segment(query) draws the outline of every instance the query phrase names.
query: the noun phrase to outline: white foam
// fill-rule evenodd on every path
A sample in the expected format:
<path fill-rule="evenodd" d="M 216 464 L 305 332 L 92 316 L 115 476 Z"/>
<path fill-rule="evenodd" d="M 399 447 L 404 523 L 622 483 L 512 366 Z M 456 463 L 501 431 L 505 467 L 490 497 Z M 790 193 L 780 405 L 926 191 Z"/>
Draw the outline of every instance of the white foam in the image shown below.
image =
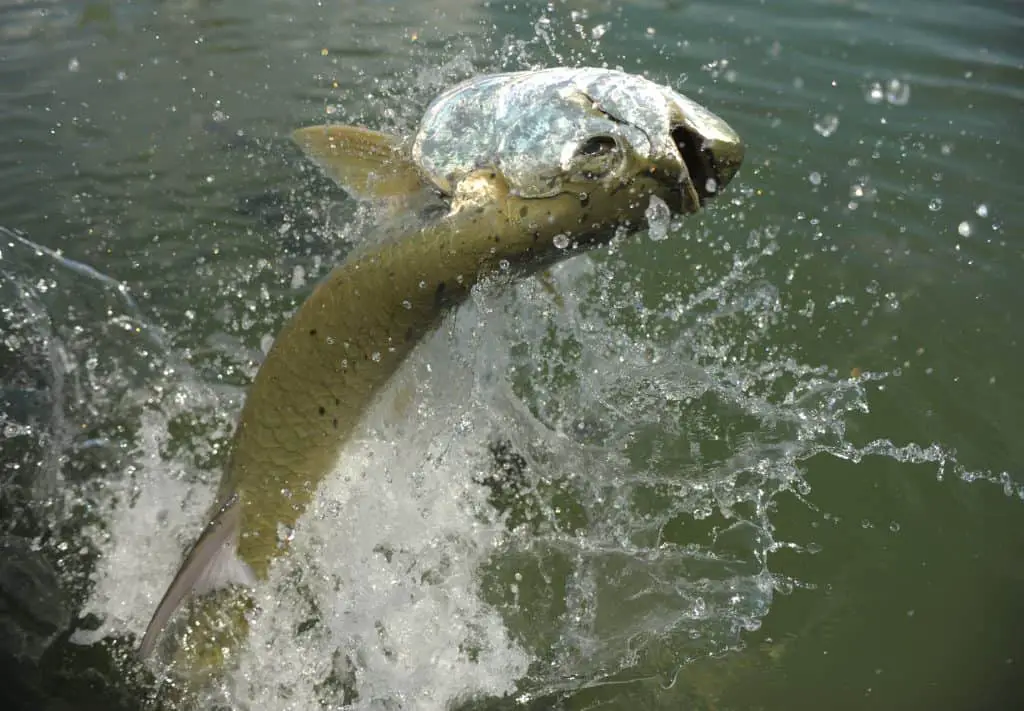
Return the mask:
<path fill-rule="evenodd" d="M 101 553 L 91 577 L 94 583 L 92 593 L 80 615 L 94 614 L 103 622 L 96 631 L 78 631 L 72 641 L 88 645 L 109 636 L 130 633 L 141 635 L 181 562 L 182 553 L 195 538 L 203 525 L 214 495 L 213 485 L 197 484 L 186 462 L 166 459 L 160 455 L 167 443 L 167 419 L 152 412 L 143 415 L 136 448 L 138 459 L 132 472 L 100 482 L 90 496 L 93 512 L 103 522 L 88 527 L 84 532 Z M 71 489 L 73 496 L 81 496 L 81 492 Z"/>
<path fill-rule="evenodd" d="M 327 692 L 319 690 L 340 660 L 359 698 L 355 708 L 378 708 L 396 703 L 407 709 L 442 709 L 458 698 L 510 692 L 531 658 L 511 640 L 500 615 L 480 598 L 477 571 L 498 548 L 506 534 L 472 476 L 487 464 L 485 447 L 492 414 L 484 397 L 473 396 L 475 373 L 453 358 L 448 332 L 440 332 L 424 343 L 369 414 L 310 509 L 296 525 L 291 553 L 272 568 L 271 579 L 257 591 L 262 613 L 254 625 L 236 677 L 233 706 L 266 709 L 314 708 Z M 85 532 L 101 553 L 93 575 L 95 586 L 83 613 L 93 613 L 104 621 L 98 631 L 76 635 L 75 642 L 88 643 L 123 633 L 141 634 L 180 561 L 181 554 L 202 526 L 215 490 L 215 480 L 197 481 L 188 461 L 162 456 L 168 445 L 168 416 L 150 414 L 143 417 L 132 475 L 112 479 L 92 494 L 94 511 L 104 522 Z M 317 622 L 303 634 L 295 631 L 313 617 Z"/>

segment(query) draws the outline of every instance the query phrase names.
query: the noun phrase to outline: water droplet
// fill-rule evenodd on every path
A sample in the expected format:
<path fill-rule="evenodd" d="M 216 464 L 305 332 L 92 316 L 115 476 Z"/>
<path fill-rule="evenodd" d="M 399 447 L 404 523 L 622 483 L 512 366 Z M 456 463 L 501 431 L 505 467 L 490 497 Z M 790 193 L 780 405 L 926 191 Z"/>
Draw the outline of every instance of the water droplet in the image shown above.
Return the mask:
<path fill-rule="evenodd" d="M 902 106 L 908 104 L 910 99 L 910 85 L 906 82 L 894 78 L 889 80 L 886 86 L 886 99 L 891 105 Z"/>
<path fill-rule="evenodd" d="M 855 199 L 872 200 L 877 197 L 877 190 L 870 182 L 869 178 L 865 177 L 852 185 L 850 189 L 850 197 Z"/>
<path fill-rule="evenodd" d="M 670 226 L 671 218 L 671 211 L 667 204 L 659 197 L 652 194 L 649 205 L 645 211 L 645 216 L 648 222 L 649 231 L 648 232 L 650 239 L 654 241 L 660 241 L 667 238 Z"/>
<path fill-rule="evenodd" d="M 371 359 L 375 362 L 380 362 L 381 358 L 381 353 L 378 351 L 376 351 L 371 354 Z"/>
<path fill-rule="evenodd" d="M 958 232 L 961 236 L 966 238 L 970 236 L 972 232 L 972 227 L 968 221 L 962 221 L 958 226 Z"/>
<path fill-rule="evenodd" d="M 871 104 L 878 104 L 882 102 L 885 97 L 885 92 L 880 82 L 872 82 L 868 87 L 865 96 L 866 101 Z"/>
<path fill-rule="evenodd" d="M 935 212 L 940 211 L 943 205 L 943 202 L 941 198 L 935 197 L 937 198 L 932 198 L 929 202 L 928 207 L 930 211 Z"/>
<path fill-rule="evenodd" d="M 709 194 L 713 194 L 717 192 L 717 181 L 714 177 L 709 177 L 706 182 L 705 186 L 706 190 Z"/>
<path fill-rule="evenodd" d="M 509 260 L 503 259 L 499 261 L 499 269 L 502 271 L 507 271 L 510 269 L 510 265 Z"/>
<path fill-rule="evenodd" d="M 835 133 L 839 125 L 839 118 L 833 114 L 826 114 L 815 121 L 814 128 L 818 133 L 824 137 L 829 137 Z"/>
<path fill-rule="evenodd" d="M 979 204 L 976 209 L 976 213 L 979 217 L 984 218 L 988 217 L 988 210 L 987 205 L 983 204 Z"/>
<path fill-rule="evenodd" d="M 808 179 L 811 184 L 817 186 L 821 184 L 822 180 L 821 174 L 816 171 L 809 173 Z"/>
<path fill-rule="evenodd" d="M 569 247 L 570 241 L 568 236 L 564 234 L 558 234 L 553 238 L 553 242 L 554 246 L 558 249 L 565 249 Z"/>
<path fill-rule="evenodd" d="M 116 78 L 120 81 L 124 81 L 127 77 L 127 73 L 123 70 L 118 70 L 116 73 Z"/>
<path fill-rule="evenodd" d="M 270 334 L 265 334 L 261 337 L 260 344 L 260 348 L 263 354 L 268 354 L 274 342 L 274 337 Z"/>
<path fill-rule="evenodd" d="M 80 68 L 80 63 L 78 58 L 74 57 L 69 60 L 68 65 L 68 70 L 72 72 L 77 72 Z"/>
<path fill-rule="evenodd" d="M 654 36 L 656 33 L 656 29 L 653 27 L 647 27 L 646 30 L 646 34 L 649 36 Z"/>
<path fill-rule="evenodd" d="M 594 27 L 591 31 L 591 35 L 592 39 L 597 40 L 601 39 L 606 33 L 608 29 L 608 24 L 599 24 Z"/>
<path fill-rule="evenodd" d="M 282 546 L 292 541 L 295 535 L 294 529 L 291 528 L 279 523 L 277 529 L 277 535 L 278 543 Z"/>
<path fill-rule="evenodd" d="M 208 183 L 212 183 L 215 181 L 215 177 L 213 175 L 210 175 L 206 176 L 205 181 Z"/>
<path fill-rule="evenodd" d="M 692 615 L 696 618 L 701 618 L 705 616 L 707 612 L 707 606 L 705 600 L 701 597 L 697 597 L 694 601 L 692 609 Z"/>
<path fill-rule="evenodd" d="M 406 310 L 410 310 L 412 309 L 412 305 L 410 301 L 408 300 L 403 300 L 402 305 Z"/>

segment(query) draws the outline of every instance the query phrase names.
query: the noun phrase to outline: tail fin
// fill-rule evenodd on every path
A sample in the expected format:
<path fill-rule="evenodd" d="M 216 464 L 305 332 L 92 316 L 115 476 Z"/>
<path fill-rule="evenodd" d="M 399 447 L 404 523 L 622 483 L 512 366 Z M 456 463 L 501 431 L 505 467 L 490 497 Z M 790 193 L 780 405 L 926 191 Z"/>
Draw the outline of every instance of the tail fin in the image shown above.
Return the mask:
<path fill-rule="evenodd" d="M 157 608 L 146 630 L 139 648 L 139 655 L 145 659 L 152 654 L 158 639 L 184 600 L 192 593 L 199 595 L 232 584 L 254 587 L 256 583 L 255 576 L 249 566 L 237 556 L 237 546 L 241 520 L 241 502 L 235 494 L 219 510 L 206 527 L 188 554 Z"/>

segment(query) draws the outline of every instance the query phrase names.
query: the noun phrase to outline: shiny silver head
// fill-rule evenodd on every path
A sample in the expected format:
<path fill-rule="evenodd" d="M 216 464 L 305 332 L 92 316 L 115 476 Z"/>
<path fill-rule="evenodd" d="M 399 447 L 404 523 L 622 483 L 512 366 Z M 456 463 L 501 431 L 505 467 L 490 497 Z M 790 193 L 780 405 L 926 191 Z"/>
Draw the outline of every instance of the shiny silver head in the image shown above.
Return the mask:
<path fill-rule="evenodd" d="M 613 195 L 624 186 L 654 180 L 669 191 L 675 209 L 691 213 L 729 184 L 742 163 L 744 151 L 740 138 L 726 122 L 690 99 L 642 77 L 612 70 L 592 68 L 559 68 L 476 77 L 443 93 L 428 107 L 413 145 L 413 159 L 441 190 L 450 194 L 461 178 L 480 168 L 493 168 L 501 172 L 513 195 L 526 199 L 550 197 L 568 192 L 590 192 L 596 186 Z"/>

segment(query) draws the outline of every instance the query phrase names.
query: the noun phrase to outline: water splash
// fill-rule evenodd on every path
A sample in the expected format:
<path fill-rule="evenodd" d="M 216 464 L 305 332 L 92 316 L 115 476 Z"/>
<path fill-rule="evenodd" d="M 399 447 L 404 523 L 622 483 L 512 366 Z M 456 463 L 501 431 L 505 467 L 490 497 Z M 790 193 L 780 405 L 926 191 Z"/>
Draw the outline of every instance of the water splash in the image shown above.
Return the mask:
<path fill-rule="evenodd" d="M 773 573 L 771 554 L 801 542 L 778 540 L 772 505 L 783 492 L 807 500 L 804 462 L 820 454 L 856 462 L 872 456 L 935 465 L 937 475 L 988 481 L 1023 499 L 1024 491 L 1007 473 L 971 472 L 940 444 L 852 443 L 847 424 L 870 407 L 868 386 L 899 374 L 866 371 L 849 378 L 776 347 L 797 315 L 781 295 L 781 285 L 758 268 L 779 253 L 774 234 L 759 230 L 746 245 L 725 245 L 713 233 L 692 230 L 692 276 L 666 295 L 652 295 L 633 242 L 616 243 L 604 257 L 577 259 L 516 288 L 485 288 L 422 349 L 367 422 L 294 534 L 295 554 L 282 561 L 259 594 L 263 611 L 227 700 L 240 707 L 295 708 L 351 703 L 357 708 L 442 708 L 480 696 L 517 692 L 523 699 L 600 684 L 637 669 L 670 677 L 691 659 L 725 654 L 741 645 L 743 631 L 757 628 L 777 594 L 801 583 Z M 101 619 L 99 630 L 77 636 L 82 641 L 138 634 L 202 521 L 243 390 L 191 371 L 161 333 L 118 281 L 55 254 L 14 239 L 3 251 L 4 320 L 18 325 L 9 350 L 45 375 L 45 403 L 35 402 L 29 387 L 15 393 L 28 404 L 20 411 L 5 402 L 8 441 L 36 439 L 53 477 L 37 497 L 48 501 L 68 586 L 83 589 L 81 611 Z M 582 33 L 578 47 L 562 52 L 557 18 L 528 42 L 505 38 L 502 56 L 484 60 L 471 54 L 379 83 L 385 125 L 409 128 L 437 89 L 482 68 L 525 68 L 562 60 L 592 61 L 593 27 L 574 17 Z M 229 365 L 247 373 L 252 355 L 233 342 L 221 349 Z M 490 489 L 478 482 L 494 480 L 495 448 L 513 462 Z M 282 308 L 278 302 L 248 300 L 238 310 Z M 735 209 L 746 210 L 744 186 L 736 186 Z"/>

